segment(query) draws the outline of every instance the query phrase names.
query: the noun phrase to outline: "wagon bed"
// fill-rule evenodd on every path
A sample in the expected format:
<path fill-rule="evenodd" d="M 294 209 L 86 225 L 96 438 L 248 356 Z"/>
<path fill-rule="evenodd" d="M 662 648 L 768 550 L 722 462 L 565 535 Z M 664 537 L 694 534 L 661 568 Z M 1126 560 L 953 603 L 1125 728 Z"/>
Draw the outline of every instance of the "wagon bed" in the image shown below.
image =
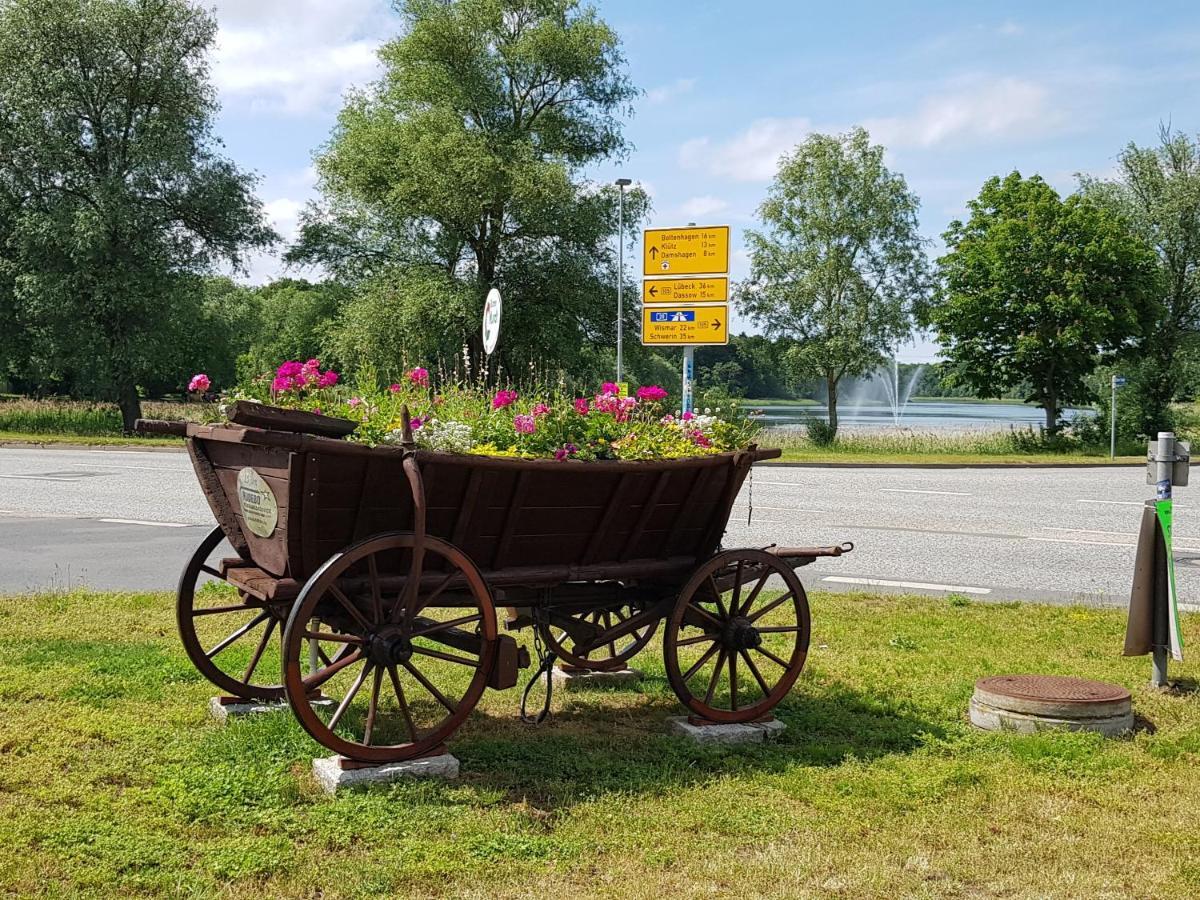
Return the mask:
<path fill-rule="evenodd" d="M 581 462 L 459 455 L 395 446 L 373 448 L 295 429 L 330 429 L 320 419 L 264 407 L 235 410 L 243 424 L 143 423 L 143 430 L 186 434 L 195 471 L 218 524 L 183 571 L 176 605 L 181 635 L 189 655 L 205 675 L 236 698 L 288 698 L 302 725 L 319 741 L 349 759 L 378 763 L 429 753 L 459 726 L 486 687 L 511 687 L 529 658 L 509 635 L 498 633 L 495 604 L 510 607 L 509 626 L 533 628 L 545 671 L 555 657 L 583 669 L 619 668 L 647 644 L 662 621 L 667 674 L 676 693 L 696 716 L 711 721 L 746 721 L 768 715 L 800 673 L 808 645 L 808 607 L 794 568 L 850 547 L 718 550 L 731 508 L 753 463 L 780 456 L 780 450 L 758 449 L 673 460 Z M 238 592 L 238 604 L 207 602 L 196 587 L 204 576 L 225 581 Z M 280 636 L 281 683 L 260 683 L 273 634 Z M 246 622 L 213 645 L 213 621 Z M 763 589 L 773 575 L 785 588 L 780 598 Z M 212 559 L 223 538 L 237 555 Z M 222 656 L 246 662 L 240 678 Z M 381 725 L 386 713 L 400 722 L 389 731 Z M 255 647 L 238 658 L 236 644 Z"/>

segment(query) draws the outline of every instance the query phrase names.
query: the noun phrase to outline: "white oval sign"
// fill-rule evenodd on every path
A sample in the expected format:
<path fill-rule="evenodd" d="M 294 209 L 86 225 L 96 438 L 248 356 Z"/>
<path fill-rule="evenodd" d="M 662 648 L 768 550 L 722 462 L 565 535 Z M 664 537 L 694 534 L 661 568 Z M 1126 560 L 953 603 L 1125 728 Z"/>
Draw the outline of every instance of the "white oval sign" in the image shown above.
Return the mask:
<path fill-rule="evenodd" d="M 489 292 L 486 299 L 483 314 L 483 323 L 482 327 L 483 345 L 486 353 L 490 355 L 494 351 L 498 341 L 502 308 L 500 291 L 493 287 Z"/>
<path fill-rule="evenodd" d="M 251 532 L 257 536 L 265 538 L 271 536 L 275 529 L 278 521 L 278 506 L 274 495 L 269 486 L 258 472 L 250 467 L 244 467 L 239 472 L 237 482 L 237 491 L 243 519 Z"/>

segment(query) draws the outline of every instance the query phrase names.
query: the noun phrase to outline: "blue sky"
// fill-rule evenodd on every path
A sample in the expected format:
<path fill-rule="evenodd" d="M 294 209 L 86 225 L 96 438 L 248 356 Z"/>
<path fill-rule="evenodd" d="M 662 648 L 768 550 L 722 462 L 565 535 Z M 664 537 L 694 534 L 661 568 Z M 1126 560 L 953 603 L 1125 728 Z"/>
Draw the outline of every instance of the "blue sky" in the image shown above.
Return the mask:
<path fill-rule="evenodd" d="M 1109 175 L 1126 142 L 1152 143 L 1160 121 L 1194 134 L 1200 129 L 1200 4 L 1179 2 L 931 3 L 665 2 L 602 0 L 596 7 L 622 37 L 632 80 L 645 91 L 626 130 L 635 149 L 622 165 L 598 167 L 595 178 L 631 177 L 650 191 L 654 207 L 649 225 L 670 226 L 691 222 L 733 225 L 733 277 L 746 274 L 740 231 L 751 224 L 779 157 L 812 131 L 840 131 L 861 123 L 888 149 L 889 163 L 922 199 L 921 228 L 931 241 L 931 255 L 941 251 L 939 235 L 988 176 L 1009 172 L 1038 173 L 1065 193 L 1074 187 L 1076 172 Z M 312 152 L 327 138 L 345 89 L 376 77 L 375 47 L 399 31 L 388 0 L 220 0 L 214 4 L 221 28 L 212 70 L 224 105 L 217 129 L 234 159 L 262 175 L 260 193 L 276 227 L 290 237 L 298 214 L 313 192 Z M 259 257 L 252 264 L 250 280 L 267 281 L 282 271 L 277 258 Z M 933 348 L 921 341 L 901 358 L 927 359 Z"/>

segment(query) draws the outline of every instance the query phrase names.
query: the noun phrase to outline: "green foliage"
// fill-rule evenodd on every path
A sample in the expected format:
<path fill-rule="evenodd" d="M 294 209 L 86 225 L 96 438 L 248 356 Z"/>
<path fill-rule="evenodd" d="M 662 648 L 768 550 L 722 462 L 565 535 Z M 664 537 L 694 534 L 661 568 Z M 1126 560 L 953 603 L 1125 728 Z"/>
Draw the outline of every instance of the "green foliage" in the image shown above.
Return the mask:
<path fill-rule="evenodd" d="M 911 333 L 913 312 L 919 309 L 929 293 L 927 265 L 917 220 L 919 202 L 901 177 L 884 166 L 884 147 L 871 144 L 868 133 L 860 128 L 839 136 L 814 134 L 781 161 L 779 171 L 759 212 L 763 231 L 746 231 L 752 275 L 735 290 L 740 310 L 763 326 L 768 336 L 795 338 L 784 359 L 794 378 L 821 377 L 827 386 L 830 427 L 837 429 L 837 389 L 842 378 L 867 373 Z"/>
<path fill-rule="evenodd" d="M 810 442 L 817 447 L 830 447 L 834 445 L 837 437 L 837 430 L 830 422 L 818 419 L 810 419 L 805 424 L 805 431 Z"/>
<path fill-rule="evenodd" d="M 427 361 L 456 356 L 465 344 L 474 357 L 480 350 L 478 315 L 488 288 L 499 287 L 505 299 L 504 324 L 496 364 L 511 371 L 530 362 L 600 374 L 594 344 L 611 345 L 616 277 L 612 238 L 617 229 L 618 189 L 586 182 L 584 168 L 625 153 L 619 120 L 635 93 L 627 78 L 616 34 L 589 9 L 572 0 L 461 0 L 411 0 L 400 5 L 405 33 L 380 50 L 386 73 L 379 82 L 351 97 L 339 117 L 337 130 L 317 162 L 324 202 L 306 212 L 300 240 L 288 258 L 320 264 L 363 288 L 340 324 L 334 342 L 347 361 L 367 358 L 383 369 L 417 356 Z M 648 206 L 645 194 L 635 188 L 624 195 L 626 224 L 635 225 Z M 400 335 L 376 336 L 377 323 L 390 320 Z M 632 303 L 627 324 L 632 335 L 637 327 Z"/>
<path fill-rule="evenodd" d="M 274 367 L 281 360 L 318 358 L 327 366 L 341 367 L 342 363 L 332 336 L 335 331 L 334 323 L 348 303 L 350 291 L 336 282 L 311 283 L 303 280 L 280 279 L 253 291 L 252 302 L 257 314 L 257 320 L 251 327 L 252 340 L 238 362 L 238 372 L 243 379 Z M 386 330 L 386 322 L 376 322 L 381 331 Z"/>
<path fill-rule="evenodd" d="M 1057 431 L 1063 406 L 1087 404 L 1094 396 L 1087 381 L 1101 351 L 1114 351 L 1139 334 L 1154 315 L 1154 261 L 1151 252 L 1115 215 L 1078 194 L 1064 201 L 1038 176 L 1025 179 L 1018 172 L 988 180 L 971 204 L 969 222 L 953 221 L 943 236 L 949 250 L 938 262 L 944 288 L 928 319 L 937 327 L 942 348 L 954 367 L 953 380 L 969 385 L 980 397 L 990 397 L 1025 380 L 1032 386 L 1027 398 L 1045 408 L 1047 430 Z"/>
<path fill-rule="evenodd" d="M 185 349 L 199 323 L 190 310 L 195 297 L 195 276 L 222 260 L 238 261 L 246 248 L 270 241 L 250 178 L 220 156 L 210 128 L 217 108 L 205 61 L 217 27 L 211 14 L 181 0 L 10 0 L 0 5 L 0 128 L 0 291 L 12 291 L 11 319 L 21 336 L 11 343 L 23 356 L 18 366 L 39 380 L 119 403 L 127 430 L 139 412 L 138 385 L 162 376 L 177 381 L 189 361 Z"/>
<path fill-rule="evenodd" d="M 1156 314 L 1141 336 L 1125 353 L 1126 365 L 1136 367 L 1126 394 L 1139 416 L 1135 430 L 1147 434 L 1172 428 L 1170 402 L 1181 398 L 1189 380 L 1185 360 L 1200 333 L 1200 141 L 1162 127 L 1158 147 L 1139 147 L 1131 142 L 1120 155 L 1117 178 L 1107 181 L 1083 178 L 1081 188 L 1086 195 L 1123 218 L 1156 255 L 1158 276 L 1155 286 Z"/>
<path fill-rule="evenodd" d="M 763 335 L 732 335 L 728 345 L 698 348 L 696 356 L 698 386 L 702 389 L 711 387 L 720 388 L 731 396 L 765 398 L 791 396 L 790 381 L 783 373 L 782 359 L 789 341 L 774 341 Z"/>

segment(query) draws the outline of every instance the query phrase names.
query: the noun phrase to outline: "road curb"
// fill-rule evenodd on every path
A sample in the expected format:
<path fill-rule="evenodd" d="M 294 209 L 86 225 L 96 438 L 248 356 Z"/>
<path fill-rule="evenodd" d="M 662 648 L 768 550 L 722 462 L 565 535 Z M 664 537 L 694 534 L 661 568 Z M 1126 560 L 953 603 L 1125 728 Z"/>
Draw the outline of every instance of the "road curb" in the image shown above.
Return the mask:
<path fill-rule="evenodd" d="M 810 462 L 774 461 L 757 463 L 757 467 L 769 468 L 780 467 L 792 468 L 903 469 L 1101 469 L 1144 468 L 1145 463 L 1043 463 L 1039 462 L 993 463 L 968 463 L 946 462 L 934 463 L 838 462 Z"/>

